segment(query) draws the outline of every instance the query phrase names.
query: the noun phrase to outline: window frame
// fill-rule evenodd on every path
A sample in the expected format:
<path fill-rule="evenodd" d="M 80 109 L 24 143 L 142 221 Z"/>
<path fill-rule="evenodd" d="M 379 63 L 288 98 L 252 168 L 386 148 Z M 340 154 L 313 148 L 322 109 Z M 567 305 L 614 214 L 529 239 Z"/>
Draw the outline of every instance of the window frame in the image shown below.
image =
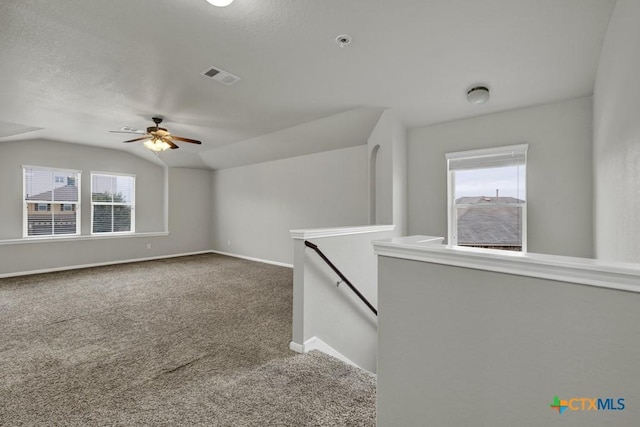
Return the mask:
<path fill-rule="evenodd" d="M 90 183 L 91 211 L 90 234 L 93 236 L 99 236 L 120 235 L 135 234 L 135 214 L 136 192 L 136 175 L 134 174 L 97 171 L 90 171 Z M 94 176 L 102 176 L 111 178 L 116 177 L 128 177 L 133 180 L 131 194 L 132 201 L 127 203 L 105 202 L 94 202 L 93 197 L 93 180 Z M 131 206 L 130 226 L 130 230 L 126 231 L 94 232 L 94 214 L 95 206 Z M 113 229 L 113 215 L 112 217 L 112 231 Z"/>
<path fill-rule="evenodd" d="M 456 182 L 455 177 L 456 170 L 467 169 L 489 169 L 495 167 L 517 166 L 524 165 L 525 169 L 524 183 L 525 193 L 527 188 L 527 162 L 528 144 L 518 144 L 514 145 L 502 146 L 446 153 L 445 157 L 447 162 L 447 219 L 448 247 L 457 248 L 469 248 L 471 247 L 458 245 L 458 216 L 457 212 L 459 208 L 482 208 L 482 205 L 472 204 L 455 204 L 455 196 Z M 516 207 L 520 209 L 521 215 L 520 231 L 521 235 L 521 249 L 518 253 L 526 254 L 528 249 L 527 240 L 527 217 L 528 195 L 522 203 L 508 203 L 492 204 L 493 207 L 500 206 Z M 470 163 L 479 167 L 458 168 L 451 169 L 452 161 L 464 162 L 473 159 Z M 516 158 L 523 158 L 522 162 L 516 160 L 511 165 L 505 160 L 503 164 L 497 166 L 491 162 L 492 159 L 500 163 L 500 159 L 509 156 Z M 490 250 L 503 250 L 477 247 L 472 248 L 483 251 Z"/>
<path fill-rule="evenodd" d="M 23 239 L 62 239 L 81 235 L 81 181 L 82 171 L 80 170 L 61 168 L 42 166 L 22 165 L 22 195 L 23 209 Z M 52 200 L 47 201 L 41 200 L 27 200 L 27 182 L 26 184 L 27 171 L 35 171 L 51 173 L 51 182 Z M 52 234 L 47 234 L 29 235 L 29 204 L 35 204 L 34 212 L 47 212 L 51 213 L 52 223 Z M 74 210 L 76 225 L 74 233 L 55 234 L 55 224 L 54 220 L 56 212 L 61 212 L 62 206 L 71 204 L 77 206 Z M 58 181 L 56 177 L 60 175 L 74 175 L 77 191 L 77 201 L 66 200 L 60 201 L 54 200 L 55 183 L 64 183 L 64 181 Z M 46 209 L 40 210 L 41 205 L 46 205 Z M 58 205 L 61 209 L 55 210 Z"/>

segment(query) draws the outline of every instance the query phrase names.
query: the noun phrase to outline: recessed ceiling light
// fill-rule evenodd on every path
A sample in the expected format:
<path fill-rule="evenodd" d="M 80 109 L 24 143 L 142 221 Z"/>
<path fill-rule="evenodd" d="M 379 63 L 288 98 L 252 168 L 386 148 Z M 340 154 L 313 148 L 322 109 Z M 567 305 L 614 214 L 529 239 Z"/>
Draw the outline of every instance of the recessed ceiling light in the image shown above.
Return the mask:
<path fill-rule="evenodd" d="M 489 99 L 490 93 L 489 95 L 489 90 L 486 86 L 480 85 L 473 85 L 467 92 L 467 99 L 471 104 L 475 104 L 477 105 L 486 103 Z"/>
<path fill-rule="evenodd" d="M 234 1 L 232 0 L 207 0 L 207 2 L 215 6 L 220 7 L 225 7 L 229 5 Z"/>

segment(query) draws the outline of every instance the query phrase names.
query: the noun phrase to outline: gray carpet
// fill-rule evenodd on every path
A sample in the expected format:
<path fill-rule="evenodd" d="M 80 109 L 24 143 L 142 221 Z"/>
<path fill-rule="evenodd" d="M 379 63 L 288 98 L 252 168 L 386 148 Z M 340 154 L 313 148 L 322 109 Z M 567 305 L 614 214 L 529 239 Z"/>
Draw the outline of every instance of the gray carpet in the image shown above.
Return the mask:
<path fill-rule="evenodd" d="M 372 375 L 346 365 L 321 353 L 298 355 L 288 350 L 291 333 L 292 275 L 291 269 L 211 254 L 5 279 L 0 279 L 0 425 L 192 425 L 227 426 L 375 426 L 375 379 Z"/>

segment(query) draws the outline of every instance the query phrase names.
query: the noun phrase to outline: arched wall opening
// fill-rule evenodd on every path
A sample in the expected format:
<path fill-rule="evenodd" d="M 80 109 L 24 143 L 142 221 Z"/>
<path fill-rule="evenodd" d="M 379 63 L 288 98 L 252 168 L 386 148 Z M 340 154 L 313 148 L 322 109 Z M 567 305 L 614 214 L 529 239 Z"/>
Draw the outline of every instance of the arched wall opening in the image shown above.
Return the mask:
<path fill-rule="evenodd" d="M 380 145 L 375 145 L 372 150 L 370 155 L 369 176 L 369 223 L 372 225 L 376 224 L 376 180 L 377 158 Z"/>

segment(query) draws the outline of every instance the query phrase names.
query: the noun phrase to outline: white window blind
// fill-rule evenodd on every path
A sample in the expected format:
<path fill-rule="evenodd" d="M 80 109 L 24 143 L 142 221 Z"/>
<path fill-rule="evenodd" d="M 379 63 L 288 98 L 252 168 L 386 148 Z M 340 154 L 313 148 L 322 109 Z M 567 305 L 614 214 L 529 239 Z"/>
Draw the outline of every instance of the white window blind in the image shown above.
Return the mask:
<path fill-rule="evenodd" d="M 36 237 L 80 234 L 80 179 L 81 175 L 80 171 L 31 166 L 23 166 L 23 182 L 24 210 L 23 237 Z"/>
<path fill-rule="evenodd" d="M 446 154 L 450 171 L 461 170 L 501 167 L 522 165 L 526 164 L 526 159 L 528 144 L 521 144 L 503 147 L 497 147 L 488 149 L 472 150 Z"/>
<path fill-rule="evenodd" d="M 96 234 L 113 233 L 126 233 L 135 231 L 135 218 L 134 214 L 135 202 L 135 176 L 129 175 L 118 175 L 99 173 L 92 173 L 91 178 L 92 210 L 92 233 Z"/>

